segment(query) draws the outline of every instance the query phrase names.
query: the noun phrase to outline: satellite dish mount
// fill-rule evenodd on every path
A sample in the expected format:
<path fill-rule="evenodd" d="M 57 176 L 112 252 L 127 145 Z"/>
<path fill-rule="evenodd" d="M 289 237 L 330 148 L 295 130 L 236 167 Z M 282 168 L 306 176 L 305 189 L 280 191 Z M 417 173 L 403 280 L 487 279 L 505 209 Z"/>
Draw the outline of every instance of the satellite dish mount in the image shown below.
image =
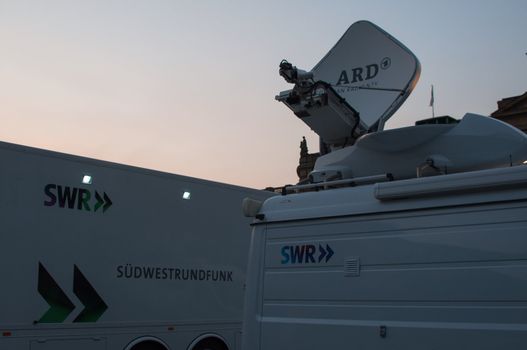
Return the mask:
<path fill-rule="evenodd" d="M 279 74 L 288 82 L 295 84 L 293 89 L 281 92 L 275 99 L 284 103 L 315 132 L 320 136 L 323 145 L 330 151 L 352 145 L 363 134 L 383 130 L 385 123 L 405 101 L 417 82 L 420 72 L 420 65 L 415 55 L 402 44 L 379 27 L 370 22 L 362 21 L 353 24 L 337 43 L 311 71 L 307 72 L 296 67 L 284 60 L 280 64 Z"/>

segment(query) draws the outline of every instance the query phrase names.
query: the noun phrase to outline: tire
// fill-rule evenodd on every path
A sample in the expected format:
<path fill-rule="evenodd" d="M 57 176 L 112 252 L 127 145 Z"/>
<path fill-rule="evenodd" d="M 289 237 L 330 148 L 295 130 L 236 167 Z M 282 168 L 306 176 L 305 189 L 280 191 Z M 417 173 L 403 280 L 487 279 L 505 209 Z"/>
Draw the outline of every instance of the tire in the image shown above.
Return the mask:
<path fill-rule="evenodd" d="M 214 338 L 207 338 L 198 342 L 192 349 L 193 350 L 228 350 L 228 348 L 224 342 L 218 339 Z"/>
<path fill-rule="evenodd" d="M 168 350 L 165 346 L 160 343 L 153 340 L 146 340 L 134 345 L 130 350 Z"/>

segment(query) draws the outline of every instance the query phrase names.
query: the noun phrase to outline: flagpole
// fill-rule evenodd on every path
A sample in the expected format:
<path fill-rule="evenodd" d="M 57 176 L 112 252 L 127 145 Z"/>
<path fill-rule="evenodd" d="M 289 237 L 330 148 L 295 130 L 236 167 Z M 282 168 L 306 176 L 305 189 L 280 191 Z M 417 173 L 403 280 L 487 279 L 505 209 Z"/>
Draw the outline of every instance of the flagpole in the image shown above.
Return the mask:
<path fill-rule="evenodd" d="M 432 107 L 432 118 L 435 118 L 435 107 L 434 94 L 433 83 L 431 86 L 431 96 L 429 106 Z"/>

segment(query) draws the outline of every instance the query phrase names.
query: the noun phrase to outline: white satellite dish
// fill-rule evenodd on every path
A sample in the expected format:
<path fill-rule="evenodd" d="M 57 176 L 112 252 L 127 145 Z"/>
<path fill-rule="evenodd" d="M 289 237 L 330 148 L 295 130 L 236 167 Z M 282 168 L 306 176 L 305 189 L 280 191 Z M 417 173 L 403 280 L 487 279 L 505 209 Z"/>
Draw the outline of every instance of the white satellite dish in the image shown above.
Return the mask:
<path fill-rule="evenodd" d="M 353 143 L 361 135 L 367 132 L 382 130 L 385 122 L 389 119 L 407 98 L 416 84 L 420 74 L 420 64 L 414 54 L 401 43 L 376 25 L 367 21 L 360 21 L 351 25 L 338 42 L 309 73 L 297 69 L 287 62 L 281 64 L 280 74 L 289 82 L 295 83 L 294 89 L 281 92 L 277 99 L 283 102 L 321 137 L 324 143 L 328 144 L 333 148 L 339 148 Z"/>

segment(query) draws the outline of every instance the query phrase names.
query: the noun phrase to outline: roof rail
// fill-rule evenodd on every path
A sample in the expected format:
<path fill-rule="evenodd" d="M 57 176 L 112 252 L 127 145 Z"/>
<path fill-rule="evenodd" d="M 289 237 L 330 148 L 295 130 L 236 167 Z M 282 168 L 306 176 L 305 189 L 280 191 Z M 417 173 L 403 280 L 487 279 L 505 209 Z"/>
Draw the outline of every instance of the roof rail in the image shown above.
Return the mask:
<path fill-rule="evenodd" d="M 282 190 L 282 195 L 286 195 L 291 193 L 295 193 L 307 191 L 313 191 L 324 190 L 348 186 L 353 186 L 369 184 L 388 181 L 393 181 L 393 175 L 389 173 L 385 174 L 375 175 L 369 176 L 352 178 L 314 183 L 300 185 L 284 186 Z"/>

